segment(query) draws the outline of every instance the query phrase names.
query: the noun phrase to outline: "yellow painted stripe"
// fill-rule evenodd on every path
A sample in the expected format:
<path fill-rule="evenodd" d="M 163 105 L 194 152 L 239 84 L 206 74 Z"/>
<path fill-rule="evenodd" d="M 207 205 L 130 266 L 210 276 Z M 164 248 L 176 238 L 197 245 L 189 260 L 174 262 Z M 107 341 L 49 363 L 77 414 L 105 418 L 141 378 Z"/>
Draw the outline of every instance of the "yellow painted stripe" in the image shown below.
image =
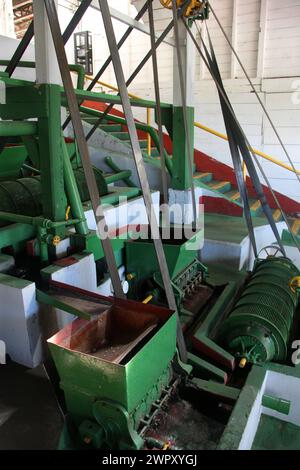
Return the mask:
<path fill-rule="evenodd" d="M 194 176 L 194 179 L 201 179 L 207 176 L 209 176 L 212 174 L 210 173 L 200 173 L 202 174 L 198 174 Z"/>
<path fill-rule="evenodd" d="M 228 182 L 221 182 L 210 186 L 211 189 L 218 190 L 226 186 L 227 184 L 228 186 Z"/>
<path fill-rule="evenodd" d="M 282 210 L 278 209 L 273 213 L 273 217 L 274 221 L 278 221 L 280 218 L 282 214 L 281 215 L 281 211 Z"/>
<path fill-rule="evenodd" d="M 232 201 L 235 201 L 240 198 L 240 193 L 238 192 L 236 192 L 231 198 Z"/>
<path fill-rule="evenodd" d="M 297 235 L 300 227 L 300 219 L 295 219 L 295 220 L 292 225 L 292 228 L 291 228 L 294 235 Z"/>
<path fill-rule="evenodd" d="M 261 203 L 259 200 L 257 201 L 251 206 L 251 210 L 254 211 L 258 210 L 260 208 L 261 204 Z"/>

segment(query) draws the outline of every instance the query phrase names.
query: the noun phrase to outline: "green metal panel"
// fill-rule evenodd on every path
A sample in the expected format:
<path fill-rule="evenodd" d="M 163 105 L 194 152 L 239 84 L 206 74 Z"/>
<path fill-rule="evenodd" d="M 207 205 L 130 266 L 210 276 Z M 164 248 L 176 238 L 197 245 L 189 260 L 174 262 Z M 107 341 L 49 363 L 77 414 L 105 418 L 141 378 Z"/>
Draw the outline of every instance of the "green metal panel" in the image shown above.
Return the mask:
<path fill-rule="evenodd" d="M 185 136 L 184 116 L 182 107 L 174 107 L 173 110 L 173 164 L 172 189 L 185 190 L 191 188 L 191 182 L 188 157 L 189 158 L 187 137 Z M 194 107 L 186 107 L 188 124 L 190 131 L 190 145 L 193 152 L 194 152 Z"/>
<path fill-rule="evenodd" d="M 60 90 L 60 86 L 56 85 L 42 85 L 41 90 L 44 94 L 44 98 L 46 102 L 47 110 L 47 116 L 39 118 L 38 124 L 39 130 L 39 150 L 42 157 L 40 162 L 41 180 L 43 190 L 42 194 L 43 210 L 44 216 L 54 221 L 64 220 L 67 206 L 64 188 L 64 179 L 63 162 L 61 144 L 61 113 Z"/>
<path fill-rule="evenodd" d="M 9 178 L 16 178 L 21 177 L 21 168 L 27 157 L 27 153 L 24 146 L 18 145 L 19 146 L 8 147 L 4 149 L 0 155 L 0 179 Z"/>
<path fill-rule="evenodd" d="M 0 227 L 0 250 L 7 247 L 12 247 L 15 254 L 16 254 L 23 250 L 27 241 L 35 237 L 36 235 L 37 228 L 33 226 L 25 224 L 13 224 L 6 227 Z"/>
<path fill-rule="evenodd" d="M 9 121 L 1 121 L 0 124 L 0 135 L 1 137 L 6 136 L 4 137 L 21 136 L 26 136 L 35 135 L 37 132 L 37 126 L 35 122 L 31 122 Z"/>
<path fill-rule="evenodd" d="M 152 276 L 154 272 L 159 271 L 158 263 L 155 255 L 154 246 L 151 240 L 141 240 L 137 241 L 129 241 L 126 245 L 126 264 L 128 273 L 134 272 L 139 280 Z M 182 240 L 164 241 L 163 246 L 166 257 L 170 275 L 172 279 L 178 274 L 182 272 L 185 268 L 195 261 L 197 254 L 193 246 L 200 246 L 197 241 L 203 237 L 203 233 L 199 231 L 190 239 L 183 242 Z"/>
<path fill-rule="evenodd" d="M 61 386 L 65 392 L 68 409 L 78 422 L 87 416 L 92 417 L 92 404 L 96 398 L 107 398 L 119 403 L 130 413 L 137 406 L 160 376 L 166 370 L 176 351 L 176 319 L 174 314 L 135 356 L 124 365 L 108 362 L 95 357 L 65 348 L 61 345 L 53 344 L 52 339 L 48 343 L 61 378 Z M 85 320 L 75 320 L 75 322 L 81 321 L 85 323 Z M 148 373 L 145 374 L 145 367 Z"/>

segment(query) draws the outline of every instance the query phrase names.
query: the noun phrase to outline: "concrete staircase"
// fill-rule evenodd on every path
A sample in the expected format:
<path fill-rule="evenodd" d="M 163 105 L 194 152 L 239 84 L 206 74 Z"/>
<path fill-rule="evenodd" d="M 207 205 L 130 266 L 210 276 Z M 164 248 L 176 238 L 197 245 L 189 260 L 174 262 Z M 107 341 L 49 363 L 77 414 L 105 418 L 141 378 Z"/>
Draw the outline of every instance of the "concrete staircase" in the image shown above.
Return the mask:
<path fill-rule="evenodd" d="M 195 184 L 217 193 L 230 202 L 237 206 L 242 207 L 241 199 L 240 194 L 236 188 L 233 188 L 231 182 L 225 181 L 215 180 L 212 173 L 198 172 L 194 175 Z M 254 198 L 249 199 L 251 213 L 253 217 L 259 217 L 263 215 L 262 207 L 260 201 Z M 292 229 L 293 234 L 296 236 L 300 235 L 300 219 L 298 218 L 289 217 L 289 221 Z M 282 221 L 283 219 L 281 212 L 278 208 L 273 211 L 273 218 L 276 223 Z"/>

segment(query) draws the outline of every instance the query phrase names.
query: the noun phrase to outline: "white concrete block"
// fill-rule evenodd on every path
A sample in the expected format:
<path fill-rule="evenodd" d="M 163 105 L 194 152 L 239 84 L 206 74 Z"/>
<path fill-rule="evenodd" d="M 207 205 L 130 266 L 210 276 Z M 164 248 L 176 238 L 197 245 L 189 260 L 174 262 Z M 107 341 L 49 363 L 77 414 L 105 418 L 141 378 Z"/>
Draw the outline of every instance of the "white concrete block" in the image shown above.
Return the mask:
<path fill-rule="evenodd" d="M 35 367 L 42 361 L 42 337 L 40 329 L 38 316 L 39 306 L 36 300 L 36 289 L 34 283 L 3 274 L 0 274 L 0 296 L 1 300 L 0 307 L 0 339 L 6 343 L 6 351 L 12 360 L 27 367 Z"/>
<path fill-rule="evenodd" d="M 77 263 L 64 267 L 53 265 L 46 268 L 42 271 L 42 275 L 46 278 L 63 283 L 86 290 L 93 292 L 98 292 L 97 285 L 97 281 L 96 266 L 93 254 L 86 254 L 84 255 L 74 255 L 74 258 L 77 259 Z M 56 320 L 58 329 L 62 329 L 67 324 L 75 319 L 75 316 L 58 309 L 55 309 L 56 313 Z"/>

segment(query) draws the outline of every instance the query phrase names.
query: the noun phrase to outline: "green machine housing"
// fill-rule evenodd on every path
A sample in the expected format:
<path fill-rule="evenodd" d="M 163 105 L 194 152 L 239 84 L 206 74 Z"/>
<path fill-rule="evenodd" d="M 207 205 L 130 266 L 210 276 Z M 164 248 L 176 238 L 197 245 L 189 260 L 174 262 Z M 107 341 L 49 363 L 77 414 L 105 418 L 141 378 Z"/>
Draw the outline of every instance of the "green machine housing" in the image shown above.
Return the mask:
<path fill-rule="evenodd" d="M 255 363 L 260 363 L 272 361 L 285 361 L 287 354 L 288 346 L 299 298 L 298 291 L 291 289 L 290 283 L 293 277 L 299 276 L 299 271 L 289 259 L 282 257 L 270 257 L 265 260 L 258 260 L 254 269 L 247 282 L 243 291 L 231 312 L 218 331 L 217 342 L 236 357 Z"/>
<path fill-rule="evenodd" d="M 198 252 L 203 233 L 199 231 L 189 239 L 177 239 L 173 236 L 168 240 L 164 240 L 163 245 L 172 285 L 178 309 L 183 326 L 187 325 L 194 316 L 194 312 L 189 311 L 186 300 L 192 297 L 196 299 L 200 289 L 202 288 L 207 274 L 207 268 L 198 260 Z M 163 284 L 161 277 L 153 243 L 152 240 L 143 238 L 133 241 L 133 240 L 126 242 L 126 264 L 127 278 L 129 282 L 129 297 L 141 301 L 148 297 L 153 303 L 160 304 L 166 303 Z"/>
<path fill-rule="evenodd" d="M 70 427 L 62 436 L 59 448 L 70 448 L 139 449 L 143 447 L 143 440 L 138 431 L 145 416 L 151 416 L 152 407 L 159 408 L 159 402 L 163 392 L 169 387 L 172 381 L 172 361 L 176 353 L 176 318 L 172 311 L 156 306 L 140 304 L 136 302 L 109 298 L 111 304 L 99 303 L 96 311 L 100 314 L 91 316 L 90 320 L 78 318 L 47 341 L 60 377 L 60 385 L 64 392 L 68 415 L 75 430 L 75 438 L 70 439 Z"/>

